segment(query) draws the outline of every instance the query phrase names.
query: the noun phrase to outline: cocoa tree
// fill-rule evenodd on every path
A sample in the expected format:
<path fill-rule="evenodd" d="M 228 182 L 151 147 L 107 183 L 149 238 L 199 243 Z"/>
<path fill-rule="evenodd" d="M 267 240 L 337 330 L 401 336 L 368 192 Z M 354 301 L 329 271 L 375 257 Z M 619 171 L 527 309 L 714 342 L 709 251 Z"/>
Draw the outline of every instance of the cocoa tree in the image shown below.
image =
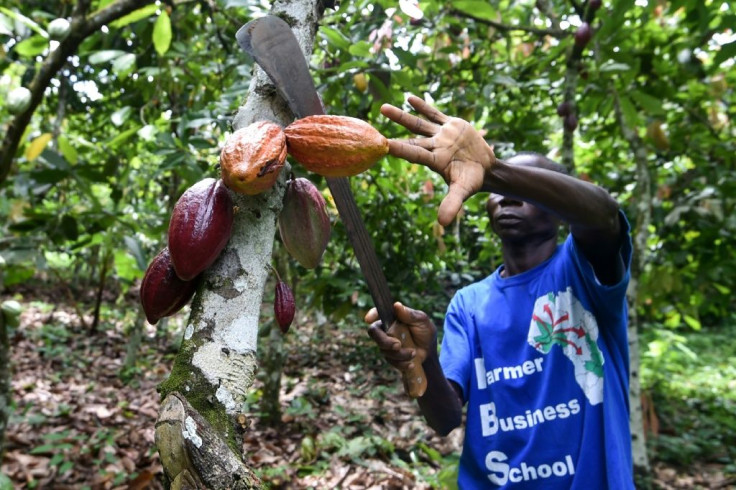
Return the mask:
<path fill-rule="evenodd" d="M 282 172 L 274 189 L 253 197 L 232 193 L 237 210 L 231 239 L 215 264 L 204 273 L 203 283 L 195 296 L 181 347 L 175 359 L 171 374 L 159 387 L 163 401 L 156 426 L 156 442 L 165 472 L 173 487 L 198 484 L 210 488 L 253 488 L 259 485 L 258 479 L 244 463 L 241 453 L 242 437 L 249 423 L 241 409 L 257 369 L 256 348 L 263 289 L 270 271 L 277 220 L 281 208 L 287 172 Z M 235 131 L 259 120 L 270 120 L 286 127 L 293 119 L 291 112 L 276 94 L 268 77 L 256 66 L 247 98 L 233 121 Z M 276 1 L 270 12 L 287 19 L 300 42 L 305 56 L 310 57 L 317 27 L 323 8 L 319 1 L 301 0 L 296 2 Z"/>

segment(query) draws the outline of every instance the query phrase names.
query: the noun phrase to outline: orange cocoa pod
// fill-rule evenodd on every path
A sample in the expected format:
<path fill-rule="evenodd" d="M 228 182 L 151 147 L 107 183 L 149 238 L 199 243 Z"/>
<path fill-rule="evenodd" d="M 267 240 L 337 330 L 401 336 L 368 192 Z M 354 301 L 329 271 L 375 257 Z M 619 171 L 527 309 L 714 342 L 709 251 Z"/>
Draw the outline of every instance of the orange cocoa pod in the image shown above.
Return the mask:
<path fill-rule="evenodd" d="M 271 188 L 275 183 L 286 159 L 286 141 L 282 128 L 273 122 L 267 121 L 259 121 L 235 131 L 226 141 L 220 155 L 221 176 L 226 186 L 234 191 L 248 195 L 254 195 L 259 194 Z"/>
<path fill-rule="evenodd" d="M 198 281 L 195 279 L 187 281 L 180 279 L 175 272 L 168 247 L 165 247 L 152 261 L 147 269 L 143 279 L 140 291 L 141 302 L 148 322 L 154 324 L 164 317 L 172 315 L 185 306 L 195 293 Z"/>
<path fill-rule="evenodd" d="M 389 147 L 388 140 L 367 122 L 352 117 L 328 115 L 315 115 L 296 120 L 284 129 L 288 151 L 296 161 L 303 165 L 306 169 L 326 177 L 347 177 L 356 175 L 373 166 L 379 159 L 387 154 Z"/>

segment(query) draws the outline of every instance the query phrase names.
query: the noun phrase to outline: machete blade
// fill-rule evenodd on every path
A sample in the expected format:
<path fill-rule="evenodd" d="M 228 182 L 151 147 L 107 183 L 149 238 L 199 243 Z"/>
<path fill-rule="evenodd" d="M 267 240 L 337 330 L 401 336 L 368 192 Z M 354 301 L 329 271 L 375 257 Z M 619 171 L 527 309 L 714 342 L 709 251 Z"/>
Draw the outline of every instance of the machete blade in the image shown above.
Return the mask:
<path fill-rule="evenodd" d="M 272 16 L 265 16 L 249 22 L 239 29 L 236 34 L 236 39 L 241 49 L 251 55 L 272 80 L 279 93 L 289 106 L 297 118 L 302 118 L 310 115 L 325 114 L 324 108 L 318 95 L 313 80 L 302 51 L 291 29 L 285 21 L 278 17 Z"/>

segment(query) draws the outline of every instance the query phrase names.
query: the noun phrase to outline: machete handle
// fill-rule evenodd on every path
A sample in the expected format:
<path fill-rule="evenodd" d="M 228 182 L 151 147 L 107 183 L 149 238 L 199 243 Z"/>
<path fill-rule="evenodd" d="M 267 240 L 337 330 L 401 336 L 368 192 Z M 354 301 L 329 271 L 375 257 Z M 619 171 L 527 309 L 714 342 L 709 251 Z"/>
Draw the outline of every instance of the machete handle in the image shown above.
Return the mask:
<path fill-rule="evenodd" d="M 406 371 L 402 371 L 402 379 L 405 391 L 411 398 L 418 398 L 424 395 L 427 388 L 427 377 L 421 364 L 414 362 L 414 367 Z M 387 331 L 387 334 L 399 340 L 402 348 L 415 349 L 415 345 L 407 326 L 395 321 Z"/>

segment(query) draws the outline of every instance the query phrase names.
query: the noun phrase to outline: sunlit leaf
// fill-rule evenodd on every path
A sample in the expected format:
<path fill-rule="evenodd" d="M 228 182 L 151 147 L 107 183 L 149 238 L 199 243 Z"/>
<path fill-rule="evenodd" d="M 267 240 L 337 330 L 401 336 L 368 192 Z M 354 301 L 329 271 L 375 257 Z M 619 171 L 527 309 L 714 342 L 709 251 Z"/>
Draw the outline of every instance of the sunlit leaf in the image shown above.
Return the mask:
<path fill-rule="evenodd" d="M 132 108 L 130 106 L 126 106 L 121 108 L 114 112 L 111 116 L 111 122 L 116 126 L 120 126 L 125 123 L 128 118 L 132 112 Z"/>
<path fill-rule="evenodd" d="M 329 44 L 343 50 L 350 48 L 351 43 L 343 34 L 336 30 L 326 26 L 321 26 L 319 31 L 327 40 Z"/>
<path fill-rule="evenodd" d="M 136 61 L 136 55 L 132 53 L 126 53 L 114 59 L 112 63 L 112 68 L 115 73 L 119 75 L 123 75 L 131 71 L 135 67 Z"/>
<path fill-rule="evenodd" d="M 472 17 L 488 20 L 495 20 L 495 15 L 496 13 L 490 2 L 482 0 L 459 0 L 451 2 L 452 7 Z"/>
<path fill-rule="evenodd" d="M 75 148 L 70 143 L 68 138 L 64 135 L 58 135 L 57 141 L 59 149 L 64 157 L 69 163 L 76 164 L 78 161 L 78 154 Z"/>
<path fill-rule="evenodd" d="M 45 133 L 35 138 L 31 143 L 30 143 L 25 152 L 25 158 L 30 161 L 35 160 L 41 153 L 47 145 L 52 139 L 52 133 Z"/>
<path fill-rule="evenodd" d="M 126 26 L 130 24 L 149 17 L 154 14 L 159 9 L 158 4 L 154 3 L 133 12 L 111 23 L 111 27 L 118 28 Z"/>
<path fill-rule="evenodd" d="M 89 57 L 89 62 L 94 65 L 95 64 L 101 64 L 106 63 L 119 57 L 126 54 L 126 51 L 116 50 L 102 50 L 94 53 Z"/>
<path fill-rule="evenodd" d="M 45 38 L 39 35 L 35 35 L 24 40 L 15 45 L 13 48 L 19 55 L 30 58 L 34 57 L 44 52 L 48 48 L 49 44 L 48 39 Z"/>
<path fill-rule="evenodd" d="M 154 25 L 152 36 L 154 46 L 159 56 L 163 56 L 168 50 L 171 44 L 172 36 L 171 21 L 166 11 L 162 10 L 157 19 Z"/>
<path fill-rule="evenodd" d="M 38 24 L 34 21 L 28 17 L 18 12 L 4 7 L 0 7 L 0 12 L 10 18 L 22 23 L 35 32 L 41 37 L 48 38 L 47 32 Z"/>

